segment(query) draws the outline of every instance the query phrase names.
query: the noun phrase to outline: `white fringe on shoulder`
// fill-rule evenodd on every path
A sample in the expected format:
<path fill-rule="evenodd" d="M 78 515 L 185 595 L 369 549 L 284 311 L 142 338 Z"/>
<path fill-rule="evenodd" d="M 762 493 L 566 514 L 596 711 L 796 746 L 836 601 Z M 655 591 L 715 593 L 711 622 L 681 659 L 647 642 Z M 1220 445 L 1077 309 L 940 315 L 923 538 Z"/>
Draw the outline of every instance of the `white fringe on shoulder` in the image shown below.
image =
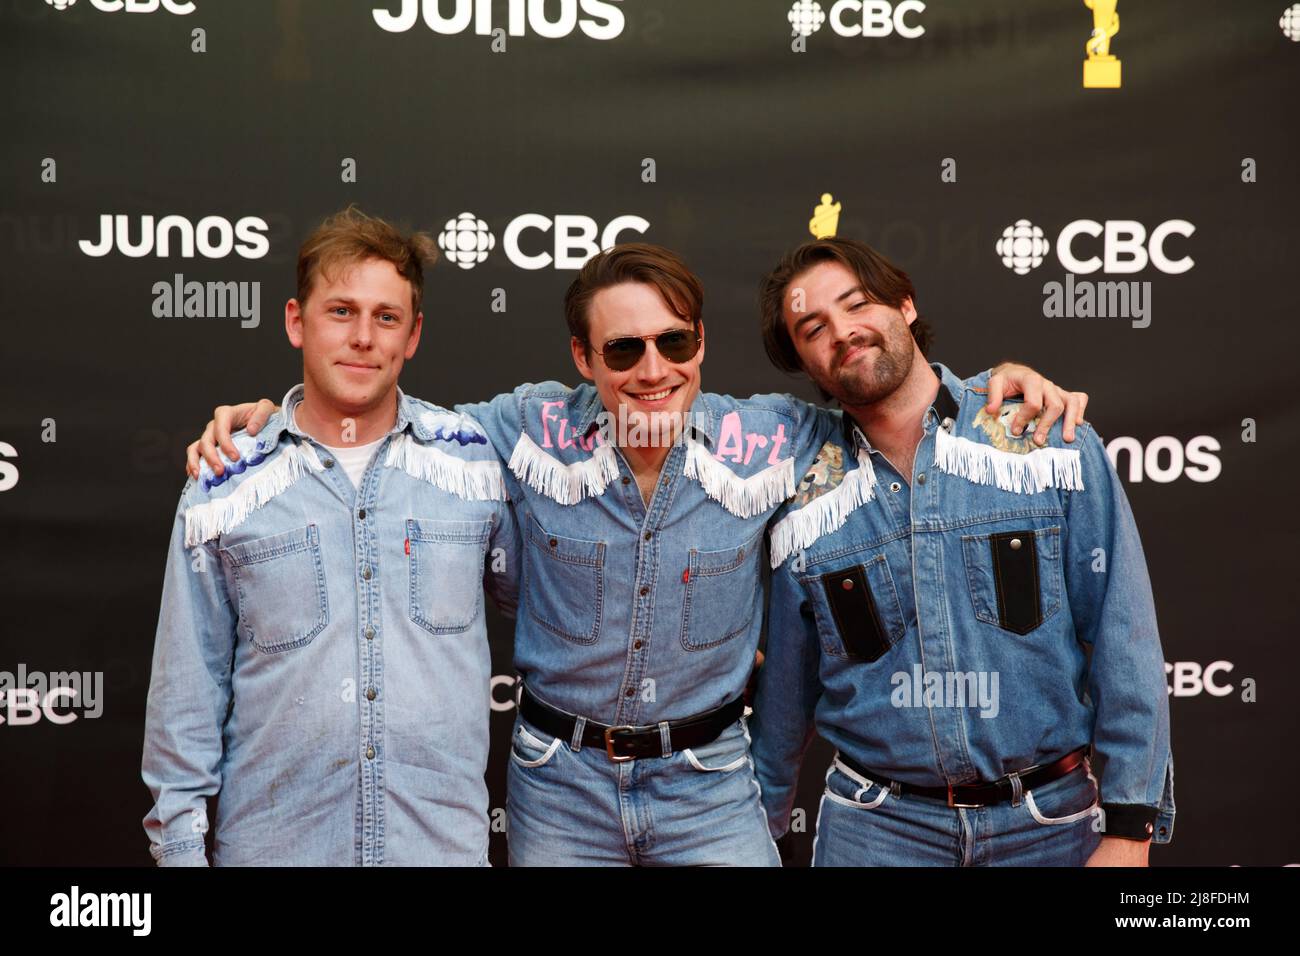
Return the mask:
<path fill-rule="evenodd" d="M 684 471 L 685 476 L 696 479 L 709 497 L 720 502 L 727 511 L 742 518 L 748 518 L 773 508 L 795 492 L 793 457 L 781 461 L 748 478 L 742 478 L 721 462 L 714 458 L 705 445 L 694 439 L 688 439 L 688 447 Z"/>
<path fill-rule="evenodd" d="M 780 567 L 789 556 L 802 549 L 810 546 L 821 537 L 839 530 L 847 521 L 850 514 L 863 504 L 874 499 L 876 479 L 868 451 L 863 448 L 858 451 L 858 467 L 846 474 L 839 485 L 798 510 L 786 515 L 774 525 L 769 534 L 770 561 L 773 569 Z"/>
<path fill-rule="evenodd" d="M 993 484 L 1002 490 L 1024 494 L 1035 494 L 1052 487 L 1078 491 L 1084 490 L 1080 454 L 1077 449 L 1039 448 L 1024 454 L 1011 453 L 958 436 L 954 437 L 941 428 L 936 433 L 934 465 L 942 471 L 979 484 Z"/>
<path fill-rule="evenodd" d="M 596 448 L 589 459 L 565 465 L 537 445 L 525 432 L 521 434 L 512 452 L 508 465 L 511 471 L 519 480 L 540 493 L 564 505 L 576 504 L 585 497 L 602 495 L 609 483 L 618 477 L 618 465 L 613 446 L 607 443 Z"/>
<path fill-rule="evenodd" d="M 270 464 L 249 477 L 245 478 L 230 495 L 187 508 L 185 515 L 185 547 L 193 547 L 216 537 L 238 526 L 253 512 L 284 491 L 305 474 L 322 470 L 323 466 L 312 447 L 305 443 L 284 447 Z"/>
<path fill-rule="evenodd" d="M 498 460 L 467 461 L 453 456 L 435 447 L 418 443 L 408 434 L 403 433 L 390 442 L 384 463 L 387 467 L 399 469 L 412 477 L 429 483 L 449 493 L 466 500 L 505 500 L 506 496 L 503 477 Z"/>

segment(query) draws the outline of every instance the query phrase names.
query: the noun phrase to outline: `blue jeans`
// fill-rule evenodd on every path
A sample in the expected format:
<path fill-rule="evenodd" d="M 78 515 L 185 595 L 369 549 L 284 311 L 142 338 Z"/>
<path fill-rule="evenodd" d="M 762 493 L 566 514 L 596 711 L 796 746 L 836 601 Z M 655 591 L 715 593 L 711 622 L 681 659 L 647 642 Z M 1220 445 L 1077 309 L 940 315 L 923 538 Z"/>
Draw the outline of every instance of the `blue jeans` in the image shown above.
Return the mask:
<path fill-rule="evenodd" d="M 828 772 L 818 815 L 813 866 L 1082 866 L 1101 841 L 1101 832 L 1095 827 L 1098 787 L 1091 773 L 1081 768 L 1025 793 L 1020 801 L 975 808 L 949 808 L 943 800 L 907 794 L 897 796 L 860 776 L 836 759 Z"/>
<path fill-rule="evenodd" d="M 588 746 L 574 749 L 569 741 L 551 737 L 517 716 L 513 733 L 507 778 L 508 857 L 511 866 L 588 866 L 611 865 L 681 866 L 704 865 L 780 866 L 779 855 L 769 833 L 749 749 L 749 734 L 743 717 L 723 731 L 715 741 L 701 747 L 674 752 L 669 756 L 613 762 L 604 749 Z"/>

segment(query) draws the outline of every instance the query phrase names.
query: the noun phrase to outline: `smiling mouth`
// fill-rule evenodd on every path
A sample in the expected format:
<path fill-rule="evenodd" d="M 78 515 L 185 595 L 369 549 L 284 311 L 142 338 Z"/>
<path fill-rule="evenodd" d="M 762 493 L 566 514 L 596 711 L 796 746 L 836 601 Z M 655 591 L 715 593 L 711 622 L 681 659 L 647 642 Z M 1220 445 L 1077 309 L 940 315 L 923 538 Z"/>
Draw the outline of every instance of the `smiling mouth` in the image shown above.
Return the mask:
<path fill-rule="evenodd" d="M 376 366 L 365 365 L 356 363 L 340 362 L 337 364 L 345 368 L 360 371 L 373 371 L 379 368 Z"/>
<path fill-rule="evenodd" d="M 843 367 L 866 353 L 869 349 L 879 347 L 875 345 L 862 345 L 853 348 L 847 352 L 839 362 L 838 367 Z"/>
<path fill-rule="evenodd" d="M 654 404 L 664 401 L 677 391 L 682 386 L 673 386 L 668 388 L 655 391 L 656 392 L 637 393 L 624 391 L 625 393 L 638 401 L 645 403 Z"/>

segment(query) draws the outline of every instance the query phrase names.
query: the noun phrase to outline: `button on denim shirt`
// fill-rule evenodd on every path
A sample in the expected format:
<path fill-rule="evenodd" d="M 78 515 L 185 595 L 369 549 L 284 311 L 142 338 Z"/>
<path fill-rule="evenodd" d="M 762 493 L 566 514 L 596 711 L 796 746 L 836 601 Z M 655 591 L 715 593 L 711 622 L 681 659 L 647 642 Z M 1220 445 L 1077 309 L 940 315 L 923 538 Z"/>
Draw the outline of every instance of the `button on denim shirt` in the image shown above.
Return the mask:
<path fill-rule="evenodd" d="M 648 725 L 707 712 L 741 696 L 751 670 L 762 624 L 763 529 L 838 422 L 815 407 L 784 395 L 759 395 L 744 400 L 701 392 L 691 406 L 691 426 L 669 451 L 648 507 L 622 451 L 602 433 L 602 401 L 590 384 L 573 389 L 551 382 L 524 385 L 485 404 L 456 406 L 482 423 L 494 445 L 508 458 L 506 483 L 520 522 L 524 556 L 523 593 L 516 624 L 515 663 L 531 693 L 554 708 L 608 725 Z"/>
<path fill-rule="evenodd" d="M 1042 449 L 1008 429 L 1017 404 L 1005 404 L 995 418 L 984 412 L 988 372 L 964 381 L 937 363 L 942 388 L 926 416 L 909 483 L 846 417 L 773 525 L 768 647 L 755 698 L 754 757 L 773 836 L 788 828 L 802 756 L 815 727 L 825 739 L 866 768 L 900 782 L 928 786 L 994 781 L 1008 773 L 1050 762 L 1090 742 L 1106 763 L 1100 789 L 1104 833 L 1143 837 L 1152 823 L 1154 842 L 1168 842 L 1173 826 L 1172 764 L 1164 664 L 1145 558 L 1126 495 L 1095 431 L 1081 424 L 1071 445 L 1062 441 L 1059 421 Z"/>
<path fill-rule="evenodd" d="M 517 596 L 518 531 L 505 495 L 499 460 L 473 420 L 398 393 L 398 416 L 356 488 L 328 451 L 294 424 L 303 387 L 297 386 L 257 437 L 236 435 L 242 458 L 219 479 L 207 470 L 183 489 L 170 547 L 148 699 L 143 775 L 157 802 L 144 821 L 154 858 L 164 865 L 204 864 L 205 798 L 219 793 L 213 861 L 225 865 L 484 864 L 488 845 L 488 796 L 484 780 L 489 745 L 490 663 L 483 604 L 485 585 L 509 614 Z"/>

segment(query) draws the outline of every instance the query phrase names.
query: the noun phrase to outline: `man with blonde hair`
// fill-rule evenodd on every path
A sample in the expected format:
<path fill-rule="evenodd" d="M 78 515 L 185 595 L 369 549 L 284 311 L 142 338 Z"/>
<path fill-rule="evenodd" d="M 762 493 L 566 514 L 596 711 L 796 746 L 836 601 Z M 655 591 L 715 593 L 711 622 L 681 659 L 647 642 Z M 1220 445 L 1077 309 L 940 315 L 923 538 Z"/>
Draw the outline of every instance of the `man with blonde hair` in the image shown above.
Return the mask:
<path fill-rule="evenodd" d="M 237 459 L 186 482 L 177 512 L 167 566 L 149 695 L 142 774 L 156 801 L 144 822 L 154 858 L 162 865 L 205 865 L 206 799 L 218 797 L 213 863 L 232 865 L 483 865 L 488 858 L 487 763 L 490 663 L 482 596 L 485 586 L 509 614 L 517 598 L 518 536 L 497 458 L 474 420 L 402 394 L 397 378 L 420 344 L 422 263 L 436 254 L 427 235 L 404 236 L 388 224 L 350 209 L 325 221 L 301 246 L 297 294 L 285 306 L 285 327 L 291 344 L 303 352 L 303 375 L 256 437 L 236 433 Z"/>

